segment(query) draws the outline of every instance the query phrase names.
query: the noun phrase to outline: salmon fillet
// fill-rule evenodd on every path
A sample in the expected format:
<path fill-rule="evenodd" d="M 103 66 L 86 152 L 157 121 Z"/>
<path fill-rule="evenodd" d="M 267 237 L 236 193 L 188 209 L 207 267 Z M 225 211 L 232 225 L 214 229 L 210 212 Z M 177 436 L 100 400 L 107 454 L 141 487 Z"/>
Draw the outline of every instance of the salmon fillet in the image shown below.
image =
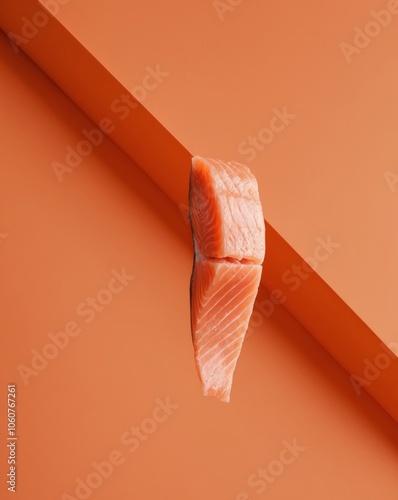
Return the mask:
<path fill-rule="evenodd" d="M 265 224 L 256 179 L 247 167 L 238 163 L 202 158 L 196 155 L 192 160 L 189 196 L 189 217 L 192 231 L 194 250 L 194 261 L 190 287 L 191 303 L 191 325 L 196 365 L 202 386 L 203 394 L 207 396 L 214 396 L 222 401 L 229 402 L 234 371 L 252 312 L 260 281 L 265 251 Z"/>

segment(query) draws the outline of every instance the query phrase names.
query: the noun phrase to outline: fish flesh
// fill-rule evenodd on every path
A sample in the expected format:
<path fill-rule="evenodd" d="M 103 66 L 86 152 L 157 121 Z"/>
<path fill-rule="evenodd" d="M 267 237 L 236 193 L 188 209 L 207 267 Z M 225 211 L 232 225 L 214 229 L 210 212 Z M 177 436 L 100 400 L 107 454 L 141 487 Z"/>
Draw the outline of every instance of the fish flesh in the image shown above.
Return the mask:
<path fill-rule="evenodd" d="M 194 260 L 190 288 L 191 327 L 196 365 L 204 395 L 213 396 L 222 401 L 229 402 L 234 372 L 251 316 L 261 277 L 262 265 L 265 255 L 265 227 L 263 213 L 256 179 L 247 166 L 234 162 L 228 162 L 195 156 L 192 160 L 189 191 L 189 217 L 191 226 L 194 250 Z"/>

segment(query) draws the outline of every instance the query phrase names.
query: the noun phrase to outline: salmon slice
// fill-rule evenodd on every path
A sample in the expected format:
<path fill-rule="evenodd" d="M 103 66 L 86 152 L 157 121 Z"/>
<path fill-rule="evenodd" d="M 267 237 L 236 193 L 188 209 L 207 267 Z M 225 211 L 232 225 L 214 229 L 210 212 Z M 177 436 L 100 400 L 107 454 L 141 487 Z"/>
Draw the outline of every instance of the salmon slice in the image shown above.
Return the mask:
<path fill-rule="evenodd" d="M 204 395 L 216 397 L 222 401 L 229 402 L 234 371 L 252 312 L 260 281 L 265 251 L 265 228 L 263 214 L 256 179 L 247 167 L 238 163 L 202 158 L 196 155 L 192 160 L 192 166 L 190 179 L 189 212 L 194 248 L 194 262 L 191 280 L 191 325 L 196 365 L 201 382 Z"/>

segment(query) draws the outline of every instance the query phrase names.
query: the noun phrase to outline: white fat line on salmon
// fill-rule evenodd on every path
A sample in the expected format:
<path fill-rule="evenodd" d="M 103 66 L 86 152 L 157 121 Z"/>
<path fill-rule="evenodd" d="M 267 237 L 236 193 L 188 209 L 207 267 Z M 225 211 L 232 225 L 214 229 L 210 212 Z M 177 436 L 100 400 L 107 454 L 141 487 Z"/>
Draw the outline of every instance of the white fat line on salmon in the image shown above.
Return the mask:
<path fill-rule="evenodd" d="M 65 323 L 64 328 L 54 333 L 50 331 L 47 335 L 50 341 L 43 345 L 40 349 L 35 348 L 31 350 L 32 355 L 29 365 L 19 364 L 17 370 L 25 386 L 29 384 L 31 377 L 36 377 L 58 356 L 61 351 L 65 350 L 69 344 L 71 339 L 78 337 L 82 331 L 82 324 L 80 327 L 77 321 L 72 320 Z M 120 272 L 114 269 L 110 272 L 112 276 L 105 288 L 101 288 L 94 296 L 89 296 L 83 301 L 78 304 L 75 311 L 77 316 L 84 319 L 85 324 L 90 324 L 113 300 L 115 295 L 120 294 L 136 277 L 128 274 L 125 267 Z"/>
<path fill-rule="evenodd" d="M 222 263 L 228 263 L 244 265 L 257 265 L 253 260 L 242 258 L 243 259 L 238 259 L 231 257 L 225 256 L 227 257 L 208 257 L 201 255 L 199 251 L 195 254 L 197 258 L 197 261 L 201 260 L 205 260 L 210 261 Z"/>
<path fill-rule="evenodd" d="M 395 341 L 391 341 L 386 344 L 382 342 L 378 345 L 381 347 L 380 351 L 376 354 L 372 360 L 365 358 L 362 360 L 363 366 L 362 372 L 360 375 L 352 373 L 349 375 L 349 379 L 355 391 L 358 396 L 362 394 L 362 387 L 368 388 L 373 382 L 379 378 L 382 373 L 389 369 L 392 364 L 398 364 L 398 339 Z"/>
<path fill-rule="evenodd" d="M 200 211 L 196 209 L 192 209 L 190 210 L 188 205 L 185 203 L 179 203 L 178 206 L 178 208 L 185 223 L 188 225 L 190 224 L 190 215 L 191 215 L 196 212 L 197 213 Z"/>
<path fill-rule="evenodd" d="M 252 259 L 248 258 L 241 258 L 239 259 L 235 257 L 225 255 L 220 257 L 214 257 L 202 254 L 199 249 L 195 236 L 193 236 L 194 254 L 196 263 L 204 260 L 212 262 L 221 263 L 225 263 L 245 265 L 262 265 Z M 196 211 L 191 209 L 190 213 L 188 214 L 188 218 L 190 218 L 190 215 Z"/>
<path fill-rule="evenodd" d="M 384 173 L 384 177 L 390 190 L 392 193 L 396 192 L 397 188 L 396 186 L 398 183 L 398 174 L 391 171 L 385 171 Z"/>
<path fill-rule="evenodd" d="M 172 402 L 169 396 L 162 398 L 155 398 L 156 405 L 149 416 L 145 417 L 138 425 L 134 424 L 120 435 L 119 442 L 123 448 L 118 447 L 107 454 L 106 457 L 98 461 L 91 462 L 90 467 L 90 472 L 83 477 L 79 476 L 75 478 L 73 494 L 65 493 L 61 494 L 61 500 L 86 500 L 102 485 L 104 481 L 110 478 L 117 468 L 124 464 L 130 455 L 136 452 L 142 444 L 146 442 L 157 430 L 160 424 L 162 424 L 174 414 L 180 405 Z"/>
<path fill-rule="evenodd" d="M 265 492 L 269 485 L 275 482 L 285 471 L 287 467 L 293 464 L 306 449 L 307 448 L 297 443 L 297 437 L 289 441 L 287 440 L 282 440 L 282 448 L 279 452 L 278 457 L 269 461 L 265 467 L 260 467 L 247 478 L 247 486 L 251 488 L 258 496 Z M 251 493 L 239 492 L 235 498 L 235 500 L 252 500 Z"/>

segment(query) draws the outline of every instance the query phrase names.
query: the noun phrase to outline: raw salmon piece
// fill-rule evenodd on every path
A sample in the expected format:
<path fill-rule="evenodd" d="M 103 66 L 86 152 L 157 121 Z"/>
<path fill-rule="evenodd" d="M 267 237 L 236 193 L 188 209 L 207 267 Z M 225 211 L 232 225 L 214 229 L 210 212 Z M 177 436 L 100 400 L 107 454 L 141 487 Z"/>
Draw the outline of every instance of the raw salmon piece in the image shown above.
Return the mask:
<path fill-rule="evenodd" d="M 229 402 L 233 375 L 247 329 L 261 277 L 262 265 L 265 254 L 265 227 L 262 209 L 259 197 L 257 181 L 246 166 L 237 163 L 206 159 L 196 156 L 192 161 L 190 183 L 189 212 L 194 244 L 194 264 L 191 279 L 191 324 L 196 364 L 204 395 L 214 396 L 223 401 Z"/>
<path fill-rule="evenodd" d="M 265 254 L 265 234 L 264 219 L 256 179 L 247 167 L 235 162 L 225 162 L 209 159 L 205 159 L 195 156 L 192 161 L 190 188 L 190 210 L 192 230 L 195 238 L 195 249 L 203 256 L 210 258 L 233 258 L 239 260 L 245 259 L 258 264 L 263 262 Z"/>

